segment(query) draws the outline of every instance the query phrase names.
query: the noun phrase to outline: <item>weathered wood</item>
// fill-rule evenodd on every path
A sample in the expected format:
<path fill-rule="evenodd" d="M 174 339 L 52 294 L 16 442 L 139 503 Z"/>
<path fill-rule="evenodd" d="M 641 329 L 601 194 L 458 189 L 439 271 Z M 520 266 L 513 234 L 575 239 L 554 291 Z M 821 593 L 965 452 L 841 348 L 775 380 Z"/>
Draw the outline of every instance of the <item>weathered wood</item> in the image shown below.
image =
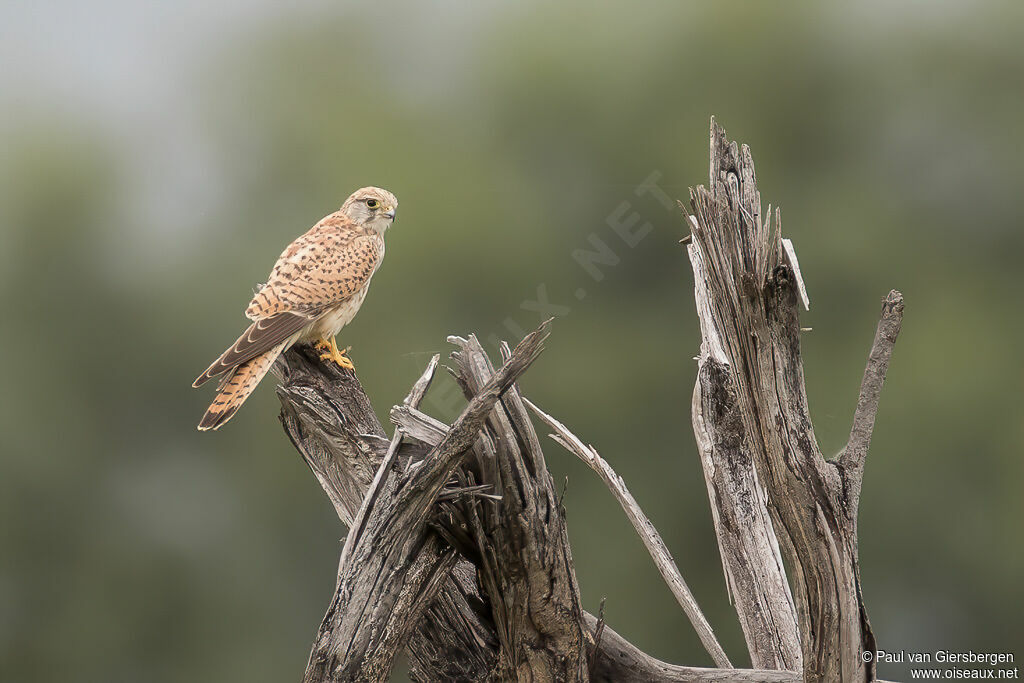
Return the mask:
<path fill-rule="evenodd" d="M 836 463 L 842 476 L 846 493 L 847 511 L 853 513 L 852 522 L 856 525 L 856 514 L 859 504 L 865 462 L 874 426 L 882 386 L 884 382 L 894 345 L 901 328 L 904 304 L 902 294 L 893 289 L 883 302 L 882 309 L 874 341 L 865 370 L 848 443 L 838 458 Z"/>
<path fill-rule="evenodd" d="M 660 537 L 609 465 L 553 418 L 537 410 L 559 442 L 595 469 L 618 499 L 720 669 L 668 665 L 640 651 L 581 608 L 563 511 L 523 398 L 514 382 L 541 350 L 546 324 L 513 350 L 502 345 L 503 366 L 496 370 L 475 337 L 453 337 L 452 371 L 469 403 L 451 427 L 416 410 L 438 365 L 436 355 L 403 404 L 391 410 L 396 434 L 388 440 L 354 374 L 324 363 L 306 347 L 289 350 L 276 365 L 284 428 L 350 530 L 342 551 L 337 586 L 311 652 L 305 681 L 386 680 L 399 650 L 407 651 L 414 681 L 527 681 L 873 681 L 874 666 L 861 662 L 860 652 L 875 649 L 858 582 L 856 520 L 865 460 L 882 385 L 902 318 L 902 297 L 895 291 L 887 298 L 867 365 L 848 445 L 833 463 L 821 458 L 809 419 L 800 358 L 798 304 L 809 305 L 792 243 L 763 219 L 749 149 L 738 149 L 712 121 L 710 188 L 691 190 L 689 253 L 703 340 L 693 401 L 694 429 L 704 469 L 729 592 L 735 604 L 755 669 L 732 669 Z M 787 582 L 782 556 L 793 573 Z"/>
<path fill-rule="evenodd" d="M 597 473 L 618 501 L 643 542 L 663 578 L 694 627 L 704 646 L 718 667 L 731 670 L 732 665 L 714 634 L 711 627 L 682 576 L 660 534 L 643 512 L 621 478 L 592 446 L 585 444 L 560 422 L 540 409 L 524 397 L 525 404 L 546 424 L 554 430 L 551 438 L 575 455 Z"/>
<path fill-rule="evenodd" d="M 355 491 L 362 480 L 366 492 L 373 477 L 369 465 L 375 462 L 378 469 L 386 449 L 384 435 L 355 376 L 318 361 L 318 354 L 300 347 L 289 352 L 277 368 L 284 382 L 278 390 L 282 400 L 282 419 L 290 437 L 325 488 L 343 522 L 350 523 L 363 498 L 344 499 L 343 492 Z M 504 680 L 498 666 L 499 636 L 491 618 L 491 608 L 480 591 L 472 565 L 461 559 L 447 578 L 425 617 L 420 620 L 408 645 L 412 678 L 419 681 L 471 681 Z M 669 664 L 648 656 L 605 625 L 598 647 L 589 636 L 596 630 L 597 618 L 583 612 L 592 681 L 635 683 L 650 681 L 679 682 L 742 681 L 769 683 L 800 680 L 800 674 L 792 671 L 746 670 L 718 670 Z M 418 411 L 409 401 L 391 411 L 395 420 L 412 439 L 435 444 L 441 440 L 448 426 Z M 428 569 L 445 551 L 439 544 L 425 543 L 414 562 Z M 406 443 L 398 453 L 418 450 Z"/>
<path fill-rule="evenodd" d="M 728 592 L 738 616 L 753 666 L 774 669 L 800 670 L 802 664 L 796 611 L 790 592 L 779 546 L 766 505 L 766 496 L 758 476 L 747 435 L 728 371 L 728 354 L 715 318 L 715 301 L 709 287 L 710 275 L 696 243 L 691 239 L 686 241 L 695 281 L 695 298 L 702 336 L 698 370 L 691 406 L 693 428 L 704 474 Z M 760 199 L 753 182 L 753 164 L 745 170 L 750 175 L 744 188 L 751 193 L 748 203 L 756 203 L 760 213 Z M 712 178 L 718 178 L 719 141 L 712 135 L 711 144 Z M 692 232 L 699 231 L 695 218 L 680 203 Z M 760 232 L 762 240 L 770 235 L 767 223 Z M 739 187 L 738 178 L 734 172 L 729 182 Z M 769 255 L 763 247 L 759 252 L 763 260 Z M 762 272 L 774 262 L 758 266 Z"/>
<path fill-rule="evenodd" d="M 396 463 L 401 436 L 397 431 L 350 527 L 341 555 L 336 592 L 318 633 L 304 678 L 309 683 L 327 680 L 385 680 L 389 675 L 394 657 L 407 641 L 410 628 L 418 622 L 422 611 L 433 599 L 456 558 L 454 552 L 442 551 L 437 538 L 426 538 L 424 543 L 432 547 L 424 555 L 430 562 L 418 562 L 420 533 L 413 520 L 401 519 L 402 512 L 392 509 L 385 511 L 377 503 L 386 484 L 395 482 L 395 478 L 387 479 Z M 436 355 L 406 398 L 406 403 L 418 404 L 430 383 L 437 363 Z M 388 563 L 389 572 L 375 562 L 367 562 L 363 556 L 372 551 L 371 544 L 377 544 L 385 550 L 373 558 Z M 374 625 L 373 629 L 363 629 L 360 622 Z"/>
<path fill-rule="evenodd" d="M 693 426 L 712 510 L 712 515 L 728 592 L 740 622 L 753 666 L 799 670 L 801 659 L 796 613 L 790 593 L 779 547 L 766 505 L 766 499 L 743 439 L 742 422 L 737 410 L 730 407 L 730 388 L 726 366 L 705 358 L 699 368 L 692 401 Z M 715 415 L 715 420 L 705 421 L 704 415 Z"/>
<path fill-rule="evenodd" d="M 353 493 L 362 488 L 362 494 L 370 490 L 374 478 L 367 463 L 381 464 L 388 444 L 354 375 L 320 363 L 306 348 L 290 350 L 276 370 L 284 383 L 278 390 L 282 401 L 282 419 L 288 433 L 330 497 L 343 521 L 352 525 L 360 507 Z M 501 680 L 507 677 L 498 670 L 498 631 L 491 621 L 487 599 L 482 597 L 468 564 L 462 561 L 455 569 L 409 643 L 413 677 L 418 680 Z M 323 644 L 338 639 L 340 596 L 337 591 L 310 662 L 321 662 L 311 670 L 310 679 L 332 680 L 330 670 L 337 672 L 337 651 Z M 444 550 L 428 537 L 408 574 L 417 577 L 433 571 Z M 576 620 L 575 651 L 581 654 L 585 649 L 581 612 Z M 494 399 L 489 381 L 479 388 L 474 402 Z M 471 427 L 456 433 L 457 450 L 466 444 L 465 435 L 474 431 Z M 413 443 L 405 443 L 398 454 L 418 450 Z M 574 577 L 569 584 L 579 607 Z M 556 674 L 550 680 L 577 680 Z M 412 410 L 416 401 L 407 401 L 402 407 Z M 378 496 L 393 497 L 392 491 L 382 491 Z M 571 557 L 567 557 L 563 567 L 571 567 Z M 545 644 L 541 641 L 532 660 Z M 333 663 L 325 664 L 324 652 Z"/>
<path fill-rule="evenodd" d="M 692 190 L 690 222 L 693 238 L 688 248 L 697 286 L 695 292 L 703 337 L 693 419 L 707 471 L 710 465 L 709 486 L 727 573 L 733 581 L 752 552 L 755 564 L 773 569 L 772 580 L 759 582 L 755 612 L 767 606 L 784 612 L 789 600 L 772 532 L 776 532 L 791 571 L 792 591 L 797 610 L 803 673 L 806 681 L 873 681 L 874 665 L 863 661 L 860 653 L 876 649 L 861 595 L 857 562 L 856 512 L 837 466 L 823 459 L 811 425 L 803 377 L 797 304 L 806 300 L 792 246 L 783 244 L 777 215 L 774 234 L 767 219 L 763 221 L 750 150 L 727 141 L 724 131 L 712 120 L 710 185 Z M 755 630 L 760 622 L 745 620 L 740 617 L 752 651 L 765 639 L 788 662 L 792 656 L 788 631 Z M 757 537 L 744 540 L 752 545 L 739 549 L 732 523 L 760 519 Z M 858 450 L 867 441 L 858 435 L 849 462 L 863 462 Z M 765 525 L 758 512 L 766 502 L 773 524 Z M 877 397 L 874 381 L 867 381 L 870 406 Z M 739 585 L 731 584 L 732 594 L 740 604 Z M 890 325 L 887 339 L 896 337 Z M 756 583 L 756 572 L 746 572 Z"/>
<path fill-rule="evenodd" d="M 301 347 L 289 351 L 275 369 L 284 383 L 277 389 L 282 402 L 282 419 L 287 433 L 329 495 L 344 523 L 351 525 L 375 475 L 389 445 L 356 376 L 318 361 L 318 354 Z M 416 627 L 407 647 L 414 681 L 469 681 L 506 680 L 508 671 L 499 666 L 499 633 L 493 622 L 490 600 L 481 593 L 474 567 L 461 559 L 442 585 L 438 595 Z M 596 619 L 584 611 L 581 621 L 585 644 L 592 662 L 592 679 L 598 681 L 697 681 L 724 680 L 720 677 L 708 678 L 714 670 L 674 666 L 657 660 L 625 642 L 608 626 L 595 652 L 592 636 Z M 392 410 L 393 417 L 410 438 L 425 443 L 439 443 L 448 426 L 416 410 L 414 401 L 408 401 Z M 444 547 L 433 542 L 424 544 L 411 572 L 427 571 L 444 556 Z M 780 679 L 775 672 L 733 670 L 742 682 L 795 680 L 794 676 Z M 399 461 L 403 453 L 418 451 L 407 441 L 399 451 Z M 325 666 L 317 671 L 327 677 Z M 484 442 L 476 444 L 483 453 Z"/>
<path fill-rule="evenodd" d="M 468 521 L 479 557 L 478 571 L 503 646 L 504 676 L 522 681 L 587 681 L 588 675 L 586 647 L 587 635 L 583 629 L 583 613 L 570 549 L 563 510 L 539 442 L 517 387 L 513 385 L 487 419 L 480 437 L 492 447 L 474 449 L 475 463 L 474 482 L 488 484 L 502 497 L 499 504 L 486 504 L 470 498 L 461 502 L 462 517 Z M 468 399 L 474 402 L 494 378 L 495 369 L 475 336 L 449 338 L 459 349 L 452 353 L 452 372 Z M 511 355 L 506 345 L 502 354 L 507 360 Z"/>
<path fill-rule="evenodd" d="M 351 528 L 341 556 L 338 585 L 330 607 L 319 630 L 304 680 L 308 683 L 320 681 L 387 681 L 395 657 L 404 647 L 412 627 L 416 625 L 456 560 L 454 550 L 427 553 L 433 562 L 418 561 L 422 545 L 442 543 L 436 536 L 424 534 L 436 499 L 497 402 L 540 353 L 548 332 L 544 325 L 521 342 L 506 363 L 483 384 L 442 440 L 421 460 L 412 461 L 401 471 L 395 471 L 398 438 L 382 463 Z M 419 385 L 430 383 L 427 374 Z"/>
<path fill-rule="evenodd" d="M 277 390 L 282 405 L 281 418 L 286 433 L 316 477 L 345 525 L 351 525 L 390 444 L 356 375 L 320 361 L 318 353 L 305 346 L 292 348 L 280 358 L 274 370 L 281 383 Z M 489 613 L 479 596 L 473 566 L 461 559 L 450 573 L 424 618 L 417 624 L 408 645 L 411 674 L 418 681 L 454 680 L 473 681 L 488 680 L 496 668 L 498 645 Z M 425 568 L 434 566 L 448 549 L 437 541 L 424 545 L 415 561 Z"/>
<path fill-rule="evenodd" d="M 642 652 L 609 627 L 605 626 L 602 637 L 601 646 L 594 659 L 595 671 L 590 683 L 801 683 L 801 674 L 794 671 L 778 671 L 758 669 L 717 669 L 674 665 L 656 659 Z M 597 619 L 588 613 L 585 617 L 589 629 L 593 631 L 597 625 Z"/>
<path fill-rule="evenodd" d="M 734 398 L 735 390 L 728 372 L 727 354 L 714 326 L 703 264 L 692 244 L 688 249 L 695 276 L 695 294 L 703 339 L 691 407 L 692 422 L 705 479 L 728 592 L 743 631 L 753 666 L 774 669 L 800 670 L 802 661 L 796 615 L 781 554 L 766 503 L 766 496 L 758 478 L 739 408 Z"/>
<path fill-rule="evenodd" d="M 396 461 L 403 438 L 402 430 L 395 430 L 387 452 L 380 465 L 355 517 L 350 525 L 339 563 L 339 569 L 344 566 L 353 549 L 355 542 L 361 535 L 367 521 L 367 517 L 373 505 L 379 498 L 387 477 Z M 403 405 L 418 406 L 432 381 L 439 359 L 439 354 L 434 354 L 423 373 L 404 400 Z"/>

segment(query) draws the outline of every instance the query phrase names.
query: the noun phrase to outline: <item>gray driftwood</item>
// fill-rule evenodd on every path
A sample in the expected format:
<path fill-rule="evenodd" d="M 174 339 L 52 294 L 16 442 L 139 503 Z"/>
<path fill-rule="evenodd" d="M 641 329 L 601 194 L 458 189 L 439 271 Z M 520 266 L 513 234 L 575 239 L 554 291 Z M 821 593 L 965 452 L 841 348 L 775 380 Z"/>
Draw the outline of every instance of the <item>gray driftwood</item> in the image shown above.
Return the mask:
<path fill-rule="evenodd" d="M 453 545 L 467 547 L 477 566 L 481 589 L 485 593 L 501 648 L 498 676 L 503 680 L 585 680 L 587 676 L 587 640 L 564 519 L 564 515 L 536 435 L 516 387 L 505 394 L 479 434 L 459 484 L 469 487 L 484 481 L 499 499 L 468 496 L 443 506 L 466 539 L 449 538 Z M 452 354 L 452 372 L 469 400 L 473 400 L 490 381 L 495 371 L 475 336 L 450 338 L 460 349 Z M 450 429 L 407 405 L 394 408 L 391 418 L 402 432 L 433 447 Z"/>
<path fill-rule="evenodd" d="M 878 332 L 869 359 L 849 443 L 840 459 L 828 462 L 819 450 L 808 409 L 800 350 L 799 306 L 809 304 L 792 244 L 781 237 L 779 214 L 763 216 L 750 148 L 728 141 L 724 131 L 712 119 L 710 185 L 692 190 L 690 210 L 685 211 L 693 232 L 688 249 L 696 284 L 695 291 L 702 338 L 693 416 L 731 593 L 752 654 L 790 667 L 801 661 L 805 680 L 834 682 L 874 680 L 874 664 L 865 663 L 861 653 L 876 649 L 861 591 L 857 550 L 857 510 L 864 463 L 882 383 L 902 316 L 902 296 L 894 290 L 885 300 Z M 793 572 L 787 585 L 779 547 Z M 736 521 L 750 526 L 736 529 Z"/>
<path fill-rule="evenodd" d="M 660 534 L 643 512 L 623 481 L 593 447 L 584 443 L 556 419 L 545 413 L 532 403 L 525 401 L 531 410 L 554 431 L 551 438 L 582 460 L 598 474 L 614 495 L 647 548 L 664 580 L 687 615 L 708 652 L 719 667 L 731 669 L 732 665 L 714 634 L 712 629 L 682 576 Z"/>
<path fill-rule="evenodd" d="M 390 411 L 396 431 L 389 440 L 355 374 L 321 362 L 307 347 L 292 348 L 276 365 L 283 427 L 349 529 L 339 562 L 336 590 L 314 641 L 304 681 L 387 681 L 396 656 L 404 651 L 416 681 L 716 681 L 761 682 L 874 680 L 873 667 L 861 663 L 861 651 L 875 649 L 858 581 L 856 522 L 863 470 L 881 388 L 902 316 L 902 297 L 895 291 L 887 298 L 865 374 L 848 446 L 834 462 L 821 458 L 809 419 L 800 360 L 798 304 L 808 305 L 793 246 L 762 216 L 749 149 L 738 149 L 712 121 L 710 188 L 696 188 L 684 216 L 692 231 L 689 251 L 702 338 L 692 409 L 694 430 L 706 479 L 728 590 L 744 632 L 753 669 L 734 669 L 658 533 L 608 462 L 560 423 L 525 400 L 514 382 L 541 353 L 547 322 L 512 350 L 502 347 L 502 366 L 495 368 L 475 337 L 454 337 L 450 368 L 469 404 L 451 426 L 417 410 L 439 363 L 435 355 L 403 403 Z M 527 408 L 555 431 L 551 437 L 594 469 L 617 498 L 718 669 L 662 663 L 627 642 L 602 619 L 582 611 L 561 503 Z"/>
<path fill-rule="evenodd" d="M 305 346 L 294 348 L 282 356 L 273 370 L 281 382 L 277 390 L 282 405 L 281 420 L 287 434 L 320 483 L 344 525 L 350 528 L 389 449 L 389 442 L 356 375 L 320 361 L 318 352 Z M 462 559 L 444 579 L 438 594 L 427 609 L 427 615 L 414 626 L 407 649 L 413 674 L 419 680 L 487 680 L 497 663 L 497 642 L 488 614 L 479 597 L 472 565 Z M 412 570 L 413 575 L 437 565 L 448 551 L 433 533 L 429 543 L 424 543 L 414 561 L 422 569 Z M 310 670 L 326 653 L 321 647 L 330 643 L 329 634 L 318 634 L 310 660 Z M 423 449 L 411 447 L 398 449 L 406 461 L 423 454 Z M 333 680 L 324 666 L 317 668 L 322 680 Z"/>
<path fill-rule="evenodd" d="M 274 369 L 281 381 L 277 391 L 282 403 L 281 419 L 288 435 L 327 493 L 343 523 L 352 526 L 391 446 L 356 376 L 318 361 L 318 352 L 300 346 L 285 354 Z M 405 646 L 413 679 L 419 681 L 507 681 L 515 653 L 501 650 L 509 628 L 499 630 L 487 591 L 479 583 L 475 566 L 465 559 L 458 559 L 449 574 L 441 579 L 437 595 L 413 628 Z M 651 681 L 698 683 L 717 681 L 764 683 L 799 680 L 798 673 L 765 670 L 717 669 L 672 665 L 645 654 L 604 624 L 599 642 L 593 636 L 599 629 L 598 618 L 581 611 L 577 628 L 568 627 L 565 642 L 574 643 L 573 633 L 581 632 L 588 670 L 574 678 L 555 675 L 536 680 L 587 680 L 609 683 L 640 683 Z M 407 437 L 397 451 L 397 464 L 422 459 L 428 445 L 438 443 L 448 426 L 416 410 L 415 390 L 408 401 L 392 409 L 392 416 Z M 312 651 L 305 680 L 346 680 L 337 666 L 345 654 L 334 648 L 338 597 L 337 589 Z M 430 574 L 448 555 L 443 538 L 459 531 L 439 522 L 434 531 L 424 530 L 424 541 L 407 574 L 414 577 Z M 386 680 L 377 657 L 367 662 L 366 672 L 356 672 L 352 679 Z M 526 600 L 547 601 L 546 589 L 526 583 Z M 481 454 L 494 453 L 493 442 L 481 438 L 473 446 L 474 462 Z M 422 606 L 411 601 L 399 601 L 393 614 L 409 615 Z M 443 492 L 441 497 L 453 500 L 479 498 L 481 510 L 490 505 L 491 497 L 450 496 Z M 369 619 L 359 622 L 371 636 L 378 630 L 379 621 Z M 569 603 L 576 606 L 574 578 Z M 529 633 L 515 637 L 528 641 L 536 636 Z M 570 663 L 579 656 L 554 659 Z M 567 543 L 563 545 L 566 560 L 570 560 Z M 559 525 L 564 530 L 564 518 L 558 513 Z M 537 515 L 541 510 L 535 507 L 529 513 Z M 460 514 L 448 505 L 449 514 Z M 566 610 L 557 607 L 555 617 Z M 574 644 L 569 652 L 580 652 Z M 439 517 L 447 515 L 441 507 Z"/>

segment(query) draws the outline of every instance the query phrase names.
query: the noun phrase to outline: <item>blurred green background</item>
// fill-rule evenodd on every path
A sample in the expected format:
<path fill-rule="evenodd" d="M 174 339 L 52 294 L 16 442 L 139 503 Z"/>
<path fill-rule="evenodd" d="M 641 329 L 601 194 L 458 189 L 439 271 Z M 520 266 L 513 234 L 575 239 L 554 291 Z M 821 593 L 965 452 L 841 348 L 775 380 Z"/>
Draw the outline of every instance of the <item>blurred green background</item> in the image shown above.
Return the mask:
<path fill-rule="evenodd" d="M 867 470 L 860 526 L 864 591 L 880 648 L 1010 651 L 1024 642 L 1022 339 L 1020 195 L 1024 166 L 1024 11 L 1019 3 L 696 4 L 667 2 L 562 4 L 442 2 L 429 5 L 312 2 L 7 3 L 0 12 L 0 345 L 5 363 L 0 402 L 0 675 L 4 681 L 276 681 L 297 679 L 334 584 L 341 529 L 329 504 L 280 429 L 270 380 L 224 430 L 201 435 L 194 427 L 213 394 L 189 383 L 244 328 L 243 306 L 284 246 L 360 186 L 378 183 L 402 201 L 385 262 L 358 319 L 341 334 L 382 417 L 451 333 L 511 339 L 540 322 L 539 298 L 561 307 L 547 351 L 522 382 L 525 393 L 602 451 L 658 526 L 734 663 L 746 664 L 742 637 L 727 598 L 689 420 L 699 338 L 681 217 L 636 187 L 652 176 L 673 198 L 706 181 L 709 115 L 754 150 L 763 202 L 782 206 L 784 230 L 797 247 L 812 303 L 803 347 L 812 412 L 824 452 L 835 453 L 844 443 L 882 297 L 894 286 L 906 294 L 906 317 L 885 390 Z M 557 481 L 569 478 L 566 507 L 584 605 L 594 611 L 605 596 L 608 624 L 652 654 L 675 663 L 712 664 L 619 508 L 596 477 L 551 443 L 546 456 Z M 572 255 L 602 240 L 618 261 L 597 281 Z M 449 419 L 461 408 L 450 383 L 440 382 L 424 409 Z M 608 224 L 633 217 L 652 226 L 635 246 L 627 245 Z M 906 668 L 882 666 L 882 676 L 906 677 Z"/>

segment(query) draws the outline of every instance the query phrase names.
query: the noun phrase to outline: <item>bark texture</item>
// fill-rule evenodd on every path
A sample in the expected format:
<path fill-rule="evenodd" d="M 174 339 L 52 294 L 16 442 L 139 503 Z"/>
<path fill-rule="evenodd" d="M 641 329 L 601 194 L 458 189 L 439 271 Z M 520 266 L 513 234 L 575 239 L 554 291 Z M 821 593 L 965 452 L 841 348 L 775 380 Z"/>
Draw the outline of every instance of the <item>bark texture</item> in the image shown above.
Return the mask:
<path fill-rule="evenodd" d="M 467 496 L 443 505 L 458 531 L 448 539 L 474 559 L 501 646 L 500 678 L 511 680 L 587 680 L 587 659 L 581 607 L 562 509 L 536 435 L 518 391 L 515 387 L 505 394 L 480 431 L 470 459 L 460 474 L 459 485 L 470 488 L 481 482 L 500 496 L 500 500 Z M 460 349 L 452 354 L 454 376 L 470 401 L 490 382 L 495 371 L 475 336 L 450 338 Z M 448 427 L 405 405 L 392 411 L 392 419 L 403 432 L 432 446 L 441 440 Z"/>
<path fill-rule="evenodd" d="M 484 465 L 495 471 L 499 466 L 494 437 L 480 431 L 463 469 L 439 492 L 437 514 L 423 534 L 424 539 L 405 574 L 412 578 L 406 585 L 435 589 L 423 576 L 437 577 L 436 596 L 423 610 L 430 593 L 406 588 L 420 598 L 395 600 L 391 612 L 379 611 L 349 623 L 373 634 L 390 623 L 389 653 L 405 637 L 411 677 L 418 681 L 589 680 L 606 683 L 704 683 L 714 681 L 767 683 L 799 681 L 798 672 L 680 666 L 661 661 L 637 649 L 596 617 L 578 609 L 575 579 L 564 572 L 572 565 L 560 503 L 548 497 L 554 490 L 547 471 L 521 461 L 519 472 L 543 472 L 532 499 L 545 501 L 527 512 L 538 517 L 525 528 L 545 529 L 543 547 L 531 544 L 545 558 L 527 558 L 536 567 L 562 577 L 556 601 L 543 581 L 517 576 L 514 570 L 477 570 L 484 556 L 477 548 L 487 548 L 494 565 L 525 566 L 526 561 L 505 556 L 523 550 L 498 549 L 486 536 L 478 546 L 475 539 L 487 516 L 495 516 L 489 524 L 502 524 L 495 493 L 480 492 L 473 483 Z M 283 428 L 324 489 L 344 524 L 354 527 L 394 442 L 388 440 L 356 375 L 319 361 L 317 351 L 298 346 L 285 354 L 276 366 Z M 341 668 L 341 662 L 355 661 L 339 647 L 344 614 L 340 593 L 344 577 L 339 572 L 339 585 L 315 639 L 305 681 L 381 680 L 391 658 L 369 657 L 361 671 Z M 419 460 L 449 427 L 417 410 L 419 393 L 414 388 L 407 400 L 392 410 L 400 445 L 394 452 L 395 468 Z M 511 605 L 506 599 L 492 600 L 490 595 L 503 595 L 507 583 L 518 583 L 527 605 Z M 457 558 L 446 576 L 442 570 L 453 546 L 475 561 Z M 529 644 L 527 657 L 518 657 L 512 642 Z M 427 384 L 437 360 L 433 360 L 417 385 Z M 543 626 L 519 625 L 523 615 L 535 619 Z M 402 633 L 393 625 L 406 621 L 412 633 Z M 419 622 L 407 617 L 423 609 Z M 515 521 L 515 536 L 525 533 Z M 549 513 L 558 511 L 556 523 Z M 464 503 L 475 500 L 472 510 Z"/>
<path fill-rule="evenodd" d="M 316 635 L 303 681 L 387 681 L 397 655 L 405 651 L 416 681 L 718 681 L 761 682 L 874 680 L 874 666 L 862 662 L 861 652 L 876 649 L 861 591 L 857 552 L 857 512 L 865 460 L 886 370 L 902 320 L 903 298 L 894 290 L 885 301 L 865 373 L 848 445 L 834 462 L 822 458 L 810 422 L 802 370 L 798 308 L 809 304 L 793 246 L 762 213 L 750 151 L 729 141 L 712 120 L 710 185 L 693 190 L 684 215 L 692 234 L 687 249 L 693 270 L 702 341 L 692 405 L 694 430 L 705 476 L 726 580 L 754 669 L 734 669 L 661 537 L 621 479 L 595 449 L 523 397 L 515 382 L 542 353 L 548 322 L 511 349 L 503 345 L 500 366 L 493 363 L 474 336 L 448 338 L 455 347 L 449 367 L 468 403 L 450 426 L 418 410 L 440 361 L 435 355 L 402 403 L 390 410 L 395 432 L 388 438 L 355 374 L 324 363 L 307 346 L 291 349 L 275 364 L 282 425 L 349 530 L 340 558 L 335 591 Z M 551 438 L 591 467 L 614 494 L 717 668 L 679 666 L 651 658 L 581 607 L 563 509 L 529 411 L 552 430 Z"/>
<path fill-rule="evenodd" d="M 280 417 L 286 433 L 325 491 L 343 524 L 350 528 L 389 448 L 389 441 L 356 375 L 320 361 L 318 351 L 301 345 L 292 349 L 280 358 L 273 371 L 281 382 L 277 390 L 282 406 Z M 418 681 L 450 680 L 457 681 L 489 680 L 496 669 L 498 646 L 488 612 L 478 593 L 473 565 L 464 560 L 457 560 L 454 568 L 442 581 L 438 594 L 428 608 L 426 616 L 415 625 L 408 646 L 411 674 Z M 425 567 L 435 566 L 447 552 L 436 536 L 431 542 L 423 545 L 414 561 Z M 411 444 L 399 449 L 399 461 L 411 459 L 424 451 Z M 311 664 L 318 658 L 315 644 Z M 322 680 L 329 680 L 321 666 Z"/>
<path fill-rule="evenodd" d="M 695 277 L 702 341 L 694 403 L 694 423 L 714 509 L 727 574 L 750 648 L 788 666 L 801 661 L 805 680 L 834 682 L 874 680 L 874 664 L 864 662 L 861 653 L 876 649 L 859 581 L 856 521 L 864 458 L 881 384 L 902 315 L 902 296 L 893 290 L 887 299 L 867 371 L 847 457 L 831 463 L 821 455 L 809 415 L 800 349 L 799 306 L 809 304 L 792 244 L 782 238 L 778 211 L 773 231 L 770 216 L 763 218 L 750 149 L 728 141 L 724 131 L 712 119 L 710 185 L 692 190 L 689 220 L 693 237 L 688 249 Z M 794 650 L 793 616 L 779 547 L 790 566 L 800 652 Z M 755 522 L 752 529 L 734 530 L 734 520 Z M 766 502 L 770 520 L 763 516 Z"/>

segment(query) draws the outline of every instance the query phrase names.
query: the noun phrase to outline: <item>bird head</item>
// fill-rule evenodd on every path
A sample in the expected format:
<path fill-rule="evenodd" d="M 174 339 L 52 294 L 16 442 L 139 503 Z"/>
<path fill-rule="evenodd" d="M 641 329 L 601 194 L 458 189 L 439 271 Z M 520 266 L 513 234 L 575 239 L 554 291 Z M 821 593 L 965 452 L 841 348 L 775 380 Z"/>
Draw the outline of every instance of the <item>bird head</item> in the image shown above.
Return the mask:
<path fill-rule="evenodd" d="M 375 187 L 366 187 L 358 190 L 351 195 L 341 207 L 341 212 L 358 225 L 368 227 L 383 233 L 393 222 L 398 203 L 397 198 L 389 191 Z"/>

